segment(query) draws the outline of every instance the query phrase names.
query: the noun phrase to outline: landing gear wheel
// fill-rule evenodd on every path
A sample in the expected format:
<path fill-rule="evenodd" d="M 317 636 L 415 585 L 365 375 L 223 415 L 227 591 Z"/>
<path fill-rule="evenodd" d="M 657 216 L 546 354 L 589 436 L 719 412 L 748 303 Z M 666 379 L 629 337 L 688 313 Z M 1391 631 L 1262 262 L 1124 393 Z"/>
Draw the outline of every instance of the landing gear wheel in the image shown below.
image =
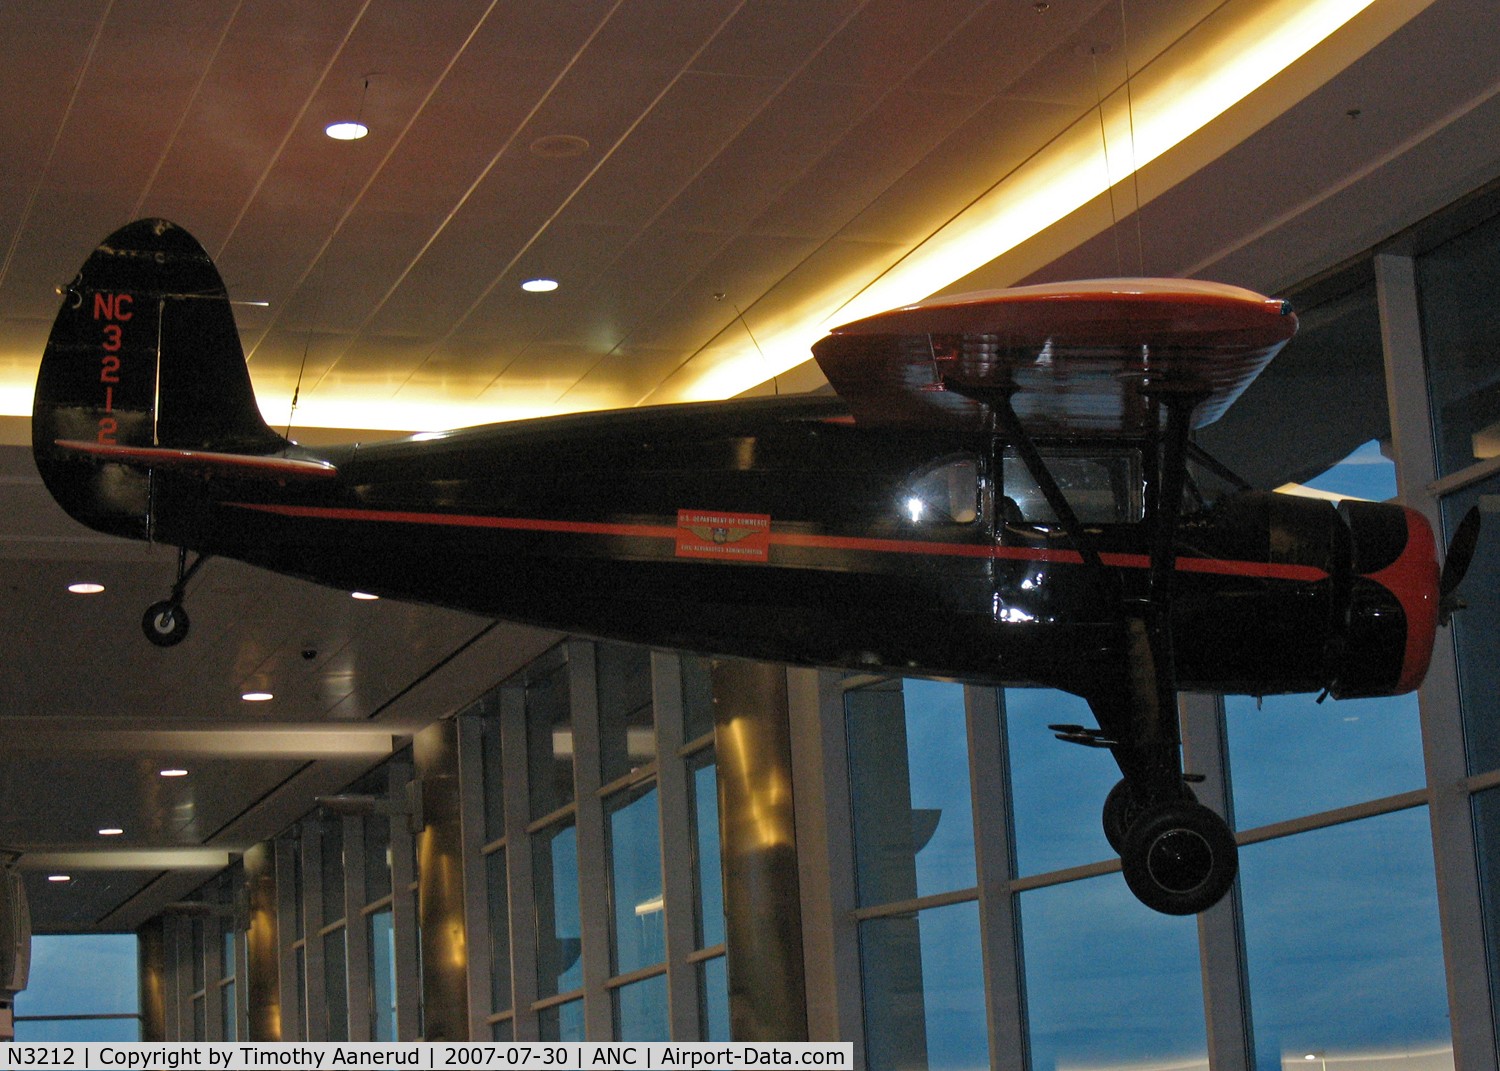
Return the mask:
<path fill-rule="evenodd" d="M 153 603 L 145 612 L 142 619 L 142 628 L 147 640 L 160 647 L 168 647 L 176 645 L 186 638 L 190 627 L 188 615 L 180 604 L 167 600 Z"/>
<path fill-rule="evenodd" d="M 1109 791 L 1103 806 L 1102 824 L 1105 836 L 1112 849 L 1122 856 L 1129 828 L 1146 809 L 1146 805 L 1137 803 L 1127 781 L 1122 779 Z M 1183 785 L 1188 801 L 1196 803 L 1196 796 L 1190 787 Z"/>
<path fill-rule="evenodd" d="M 1230 888 L 1237 873 L 1237 849 L 1232 832 L 1222 818 L 1204 806 L 1192 802 L 1178 801 L 1154 805 L 1143 811 L 1127 833 L 1121 858 L 1125 880 L 1134 895 L 1145 905 L 1163 914 L 1186 915 L 1200 913 L 1218 902 Z"/>

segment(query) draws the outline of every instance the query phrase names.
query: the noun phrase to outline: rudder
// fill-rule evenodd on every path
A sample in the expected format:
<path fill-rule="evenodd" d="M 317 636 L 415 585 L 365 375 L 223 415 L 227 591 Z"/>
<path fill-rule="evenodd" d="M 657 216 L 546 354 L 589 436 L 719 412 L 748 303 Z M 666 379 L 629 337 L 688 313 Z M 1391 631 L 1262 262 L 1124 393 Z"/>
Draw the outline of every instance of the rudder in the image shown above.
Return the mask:
<path fill-rule="evenodd" d="M 44 353 L 34 396 L 33 455 L 50 492 L 73 517 L 99 530 L 136 538 L 149 538 L 150 473 L 121 464 L 85 459 L 56 445 L 59 440 L 264 454 L 284 448 L 288 443 L 265 424 L 256 403 L 226 288 L 205 249 L 183 229 L 164 220 L 146 218 L 117 230 L 99 245 L 67 288 Z"/>

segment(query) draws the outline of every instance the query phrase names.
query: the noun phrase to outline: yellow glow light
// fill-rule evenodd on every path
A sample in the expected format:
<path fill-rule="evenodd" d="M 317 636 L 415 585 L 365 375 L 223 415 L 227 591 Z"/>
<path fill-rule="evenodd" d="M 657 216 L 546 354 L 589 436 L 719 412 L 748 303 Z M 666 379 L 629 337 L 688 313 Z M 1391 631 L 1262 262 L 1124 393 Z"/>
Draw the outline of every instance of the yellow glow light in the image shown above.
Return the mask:
<path fill-rule="evenodd" d="M 1139 57 L 1128 92 L 1119 88 L 892 266 L 868 265 L 815 292 L 806 292 L 797 308 L 775 317 L 747 309 L 759 346 L 728 336 L 687 363 L 661 393 L 662 400 L 709 400 L 733 396 L 807 361 L 810 346 L 835 325 L 915 302 L 948 286 L 1067 217 L 1187 139 L 1291 66 L 1370 6 L 1375 0 L 1229 0 L 1156 57 Z M 428 431 L 533 417 L 616 403 L 605 397 L 580 407 L 570 399 L 538 404 L 452 402 L 442 398 L 380 397 L 380 387 L 367 392 L 334 388 L 336 395 L 302 394 L 294 427 Z M 0 415 L 30 415 L 33 383 L 0 383 Z M 285 425 L 291 391 L 260 396 L 262 410 L 271 427 Z"/>
<path fill-rule="evenodd" d="M 1102 103 L 1108 155 L 1101 151 L 1100 110 L 1093 109 L 879 277 L 813 317 L 799 316 L 793 323 L 755 323 L 760 352 L 746 344 L 735 352 L 684 370 L 693 380 L 673 395 L 687 401 L 729 397 L 806 361 L 811 345 L 835 326 L 918 301 L 949 285 L 1068 216 L 1189 137 L 1270 80 L 1370 5 L 1374 0 L 1273 0 L 1263 3 L 1233 0 L 1133 75 L 1128 103 L 1123 87 Z"/>

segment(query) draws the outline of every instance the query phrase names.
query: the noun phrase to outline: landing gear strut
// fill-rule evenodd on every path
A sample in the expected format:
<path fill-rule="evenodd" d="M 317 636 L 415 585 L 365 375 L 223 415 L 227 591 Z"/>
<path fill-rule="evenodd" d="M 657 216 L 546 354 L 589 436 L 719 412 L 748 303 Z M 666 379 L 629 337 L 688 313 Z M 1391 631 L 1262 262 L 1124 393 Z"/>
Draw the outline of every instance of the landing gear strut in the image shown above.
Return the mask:
<path fill-rule="evenodd" d="M 199 554 L 191 566 L 187 565 L 187 547 L 179 548 L 178 557 L 177 578 L 168 598 L 151 604 L 144 613 L 142 620 L 142 629 L 147 639 L 158 647 L 171 647 L 181 642 L 187 637 L 190 627 L 190 620 L 182 606 L 186 585 L 209 557 L 205 554 Z"/>

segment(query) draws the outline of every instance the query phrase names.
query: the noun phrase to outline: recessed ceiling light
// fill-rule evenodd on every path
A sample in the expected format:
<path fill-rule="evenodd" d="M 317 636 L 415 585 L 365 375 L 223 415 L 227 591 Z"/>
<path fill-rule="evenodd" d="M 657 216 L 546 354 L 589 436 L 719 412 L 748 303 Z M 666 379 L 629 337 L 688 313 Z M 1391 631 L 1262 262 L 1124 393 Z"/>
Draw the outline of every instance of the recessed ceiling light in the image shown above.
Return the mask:
<path fill-rule="evenodd" d="M 368 129 L 365 125 L 355 122 L 339 122 L 330 125 L 324 129 L 326 135 L 336 140 L 358 140 L 368 135 Z"/>
<path fill-rule="evenodd" d="M 530 292 L 549 292 L 557 289 L 559 284 L 555 280 L 543 278 L 538 278 L 525 281 L 521 285 L 521 289 Z"/>
<path fill-rule="evenodd" d="M 61 883 L 71 881 L 71 876 L 63 874 L 56 874 L 54 875 L 50 875 L 47 880 L 50 882 L 56 882 Z"/>
<path fill-rule="evenodd" d="M 67 590 L 72 593 L 79 594 L 93 594 L 102 593 L 105 589 L 103 585 L 97 583 L 87 582 L 82 582 L 69 585 Z"/>
<path fill-rule="evenodd" d="M 267 692 L 248 692 L 241 695 L 242 700 L 250 702 L 262 702 L 271 700 L 274 694 Z"/>
<path fill-rule="evenodd" d="M 378 600 L 380 596 L 364 592 L 356 591 L 351 593 L 351 597 L 358 600 Z"/>
<path fill-rule="evenodd" d="M 529 144 L 529 151 L 534 155 L 548 159 L 564 158 L 578 155 L 586 151 L 590 144 L 586 139 L 575 135 L 556 134 L 541 136 Z"/>
<path fill-rule="evenodd" d="M 110 827 L 112 828 L 103 828 L 98 831 L 99 834 L 105 836 L 111 836 L 123 834 L 123 829 Z"/>
<path fill-rule="evenodd" d="M 176 777 L 187 776 L 188 770 L 178 768 L 168 768 L 159 771 L 159 776 L 166 777 Z"/>

